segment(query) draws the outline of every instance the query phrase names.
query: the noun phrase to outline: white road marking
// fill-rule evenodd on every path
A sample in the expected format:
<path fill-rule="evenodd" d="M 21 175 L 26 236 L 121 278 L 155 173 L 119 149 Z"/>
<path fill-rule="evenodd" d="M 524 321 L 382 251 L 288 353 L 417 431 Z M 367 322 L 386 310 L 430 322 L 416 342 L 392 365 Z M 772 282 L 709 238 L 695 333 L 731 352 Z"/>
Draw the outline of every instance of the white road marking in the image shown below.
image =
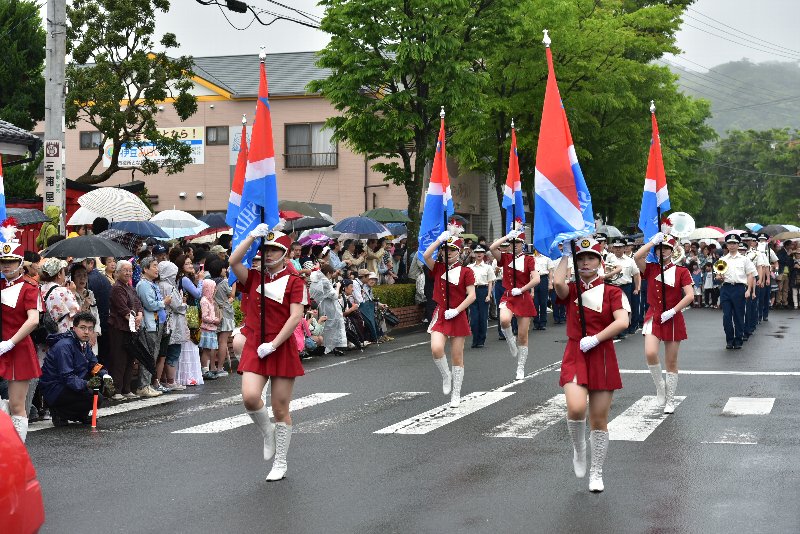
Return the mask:
<path fill-rule="evenodd" d="M 800 377 L 800 372 L 784 371 L 725 371 L 703 370 L 685 370 L 681 369 L 678 374 L 685 375 L 718 375 L 741 376 L 783 376 Z M 620 374 L 650 374 L 650 370 L 630 369 L 620 369 Z"/>
<path fill-rule="evenodd" d="M 248 425 L 253 423 L 250 416 L 245 413 L 234 416 L 172 432 L 174 434 L 197 434 L 218 433 Z M 308 407 L 327 402 L 349 395 L 349 393 L 315 393 L 298 399 L 292 400 L 289 407 L 291 412 L 297 411 Z M 272 409 L 268 407 L 269 417 L 273 416 Z"/>
<path fill-rule="evenodd" d="M 644 396 L 637 401 L 608 424 L 609 439 L 617 441 L 645 441 L 650 434 L 667 418 L 668 414 L 663 413 L 663 407 L 658 404 L 655 396 Z M 686 397 L 684 396 L 675 396 L 675 403 L 676 408 Z"/>
<path fill-rule="evenodd" d="M 702 441 L 703 444 L 730 444 L 753 445 L 757 445 L 757 440 L 755 434 L 748 432 L 743 432 L 731 429 L 727 429 L 716 441 Z"/>
<path fill-rule="evenodd" d="M 293 433 L 318 433 L 376 414 L 404 401 L 411 400 L 427 394 L 427 392 L 395 392 L 379 398 L 352 409 L 341 412 L 337 414 L 308 421 L 301 422 L 293 426 Z"/>
<path fill-rule="evenodd" d="M 375 353 L 370 353 L 359 357 L 343 360 L 330 364 L 306 370 L 306 374 L 313 372 L 338 366 L 366 359 L 375 356 L 382 355 L 404 350 L 418 346 L 430 344 L 430 340 L 416 343 L 395 348 Z"/>
<path fill-rule="evenodd" d="M 564 419 L 566 411 L 565 394 L 559 394 L 524 414 L 519 415 L 497 426 L 485 435 L 492 437 L 507 437 L 531 439 L 544 430 Z"/>
<path fill-rule="evenodd" d="M 179 400 L 188 400 L 199 396 L 196 394 L 175 394 L 171 395 L 162 395 L 158 397 L 136 400 L 98 409 L 98 418 L 104 417 L 164 404 Z M 39 421 L 29 425 L 28 433 L 54 427 L 51 421 Z"/>
<path fill-rule="evenodd" d="M 419 435 L 428 433 L 464 417 L 472 413 L 514 394 L 514 392 L 493 392 L 474 392 L 462 397 L 460 406 L 456 408 L 450 408 L 448 403 L 375 432 L 377 434 L 412 434 Z"/>
<path fill-rule="evenodd" d="M 723 415 L 735 416 L 744 415 L 766 415 L 770 413 L 775 402 L 775 398 L 761 398 L 739 397 L 730 397 L 722 411 Z"/>

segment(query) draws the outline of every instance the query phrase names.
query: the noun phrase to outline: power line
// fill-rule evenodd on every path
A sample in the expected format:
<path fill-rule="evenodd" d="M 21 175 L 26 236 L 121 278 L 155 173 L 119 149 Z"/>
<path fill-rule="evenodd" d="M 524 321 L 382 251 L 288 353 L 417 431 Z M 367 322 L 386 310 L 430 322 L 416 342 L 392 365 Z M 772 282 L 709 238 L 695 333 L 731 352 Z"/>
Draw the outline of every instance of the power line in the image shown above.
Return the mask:
<path fill-rule="evenodd" d="M 721 164 L 714 163 L 688 156 L 684 156 L 684 158 L 702 163 L 708 165 L 712 166 L 725 168 L 739 172 L 740 172 L 770 177 L 777 177 L 796 178 L 800 177 L 800 176 L 796 175 L 787 175 L 781 174 L 767 173 L 734 167 L 729 165 Z"/>
<path fill-rule="evenodd" d="M 267 0 L 267 2 L 271 3 L 278 6 L 295 12 L 313 22 L 317 24 L 321 24 L 321 19 L 315 15 L 289 6 L 278 2 L 273 0 Z"/>
<path fill-rule="evenodd" d="M 723 108 L 715 111 L 729 111 L 734 110 L 745 109 L 767 105 L 787 102 L 791 101 L 800 100 L 800 95 L 792 97 L 770 101 L 757 104 L 752 104 L 729 108 Z"/>
<path fill-rule="evenodd" d="M 702 20 L 693 17 L 689 15 L 685 15 L 685 17 L 714 30 L 730 36 L 741 41 L 751 44 L 782 54 L 800 55 L 800 53 L 789 50 L 785 50 L 779 47 L 777 48 L 767 44 L 763 44 L 765 41 L 759 39 L 758 41 L 752 41 L 749 39 L 717 27 Z"/>
<path fill-rule="evenodd" d="M 742 80 L 721 72 L 713 70 L 713 68 L 702 65 L 694 61 L 689 59 L 683 55 L 678 55 L 673 58 L 679 60 L 681 60 L 702 68 L 708 71 L 701 74 L 715 83 L 721 83 L 716 78 L 723 77 L 731 80 L 747 88 L 752 87 L 753 84 Z M 763 92 L 770 93 L 776 96 L 788 96 L 787 94 L 764 87 L 758 86 L 758 90 Z M 684 70 L 688 70 L 680 65 L 676 65 Z"/>
<path fill-rule="evenodd" d="M 794 53 L 800 54 L 800 51 L 781 46 L 775 43 L 772 43 L 760 37 L 755 36 L 747 33 L 739 29 L 733 27 L 709 16 L 704 14 L 693 8 L 689 6 L 688 10 L 694 13 L 710 20 L 725 27 L 729 28 L 735 31 L 744 35 L 758 40 L 763 42 L 785 50 Z"/>
<path fill-rule="evenodd" d="M 775 52 L 770 50 L 766 50 L 746 43 L 742 43 L 723 36 L 721 36 L 709 31 L 687 23 L 684 23 L 685 26 L 696 29 L 703 32 L 723 40 L 757 51 L 771 55 L 782 57 L 796 61 L 800 60 L 800 56 L 788 55 Z"/>

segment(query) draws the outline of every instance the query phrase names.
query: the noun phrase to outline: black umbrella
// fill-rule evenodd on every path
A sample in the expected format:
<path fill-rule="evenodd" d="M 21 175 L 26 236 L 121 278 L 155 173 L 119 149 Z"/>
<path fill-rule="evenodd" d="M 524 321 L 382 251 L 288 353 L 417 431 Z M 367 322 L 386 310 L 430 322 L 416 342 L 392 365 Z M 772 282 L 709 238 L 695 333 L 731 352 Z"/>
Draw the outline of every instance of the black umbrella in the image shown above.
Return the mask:
<path fill-rule="evenodd" d="M 16 221 L 18 226 L 23 226 L 47 222 L 50 219 L 41 211 L 36 209 L 20 208 L 8 208 L 6 211 L 8 217 L 13 217 Z"/>
<path fill-rule="evenodd" d="M 207 223 L 210 228 L 225 228 L 229 226 L 226 221 L 226 213 L 222 212 L 216 212 L 207 214 L 199 218 L 203 222 Z"/>
<path fill-rule="evenodd" d="M 284 200 L 279 202 L 279 209 L 282 211 L 294 211 L 303 215 L 313 217 L 322 218 L 321 213 L 315 208 L 308 203 L 297 201 Z"/>
<path fill-rule="evenodd" d="M 126 248 L 116 242 L 93 235 L 86 235 L 62 240 L 50 246 L 42 252 L 42 257 L 55 257 L 59 258 L 76 257 L 126 257 L 131 254 Z"/>
<path fill-rule="evenodd" d="M 776 224 L 772 224 L 761 228 L 760 232 L 765 233 L 770 236 L 774 236 L 780 233 L 788 231 L 784 226 Z"/>
<path fill-rule="evenodd" d="M 95 235 L 98 237 L 109 240 L 121 245 L 132 255 L 136 255 L 144 238 L 136 234 L 127 232 L 117 229 L 109 229 Z"/>
<path fill-rule="evenodd" d="M 314 217 L 304 217 L 302 218 L 291 221 L 287 221 L 283 228 L 291 232 L 292 231 L 301 231 L 311 229 L 327 227 L 331 226 L 334 224 L 326 219 Z"/>
<path fill-rule="evenodd" d="M 155 360 L 153 355 L 156 347 L 151 343 L 150 338 L 141 328 L 137 333 L 133 333 L 130 337 L 127 346 L 127 350 L 152 374 L 156 374 L 156 367 Z"/>

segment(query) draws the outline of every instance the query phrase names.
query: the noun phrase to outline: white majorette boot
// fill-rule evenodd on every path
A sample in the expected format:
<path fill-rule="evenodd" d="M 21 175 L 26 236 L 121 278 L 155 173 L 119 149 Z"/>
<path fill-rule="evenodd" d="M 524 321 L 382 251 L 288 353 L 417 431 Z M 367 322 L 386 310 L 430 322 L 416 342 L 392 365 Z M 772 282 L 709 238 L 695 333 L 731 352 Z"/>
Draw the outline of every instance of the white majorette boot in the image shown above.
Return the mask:
<path fill-rule="evenodd" d="M 664 406 L 666 401 L 665 390 L 665 384 L 660 363 L 653 365 L 647 365 L 656 387 L 656 398 L 659 406 Z"/>
<path fill-rule="evenodd" d="M 448 365 L 447 357 L 446 355 L 441 358 L 434 358 L 434 362 L 439 369 L 442 377 L 443 382 L 442 389 L 444 395 L 450 394 L 451 390 L 452 375 Z"/>
<path fill-rule="evenodd" d="M 585 432 L 586 420 L 573 420 L 567 419 L 568 430 L 573 444 L 573 466 L 575 474 L 577 478 L 583 478 L 586 473 L 586 445 Z"/>
<path fill-rule="evenodd" d="M 13 425 L 19 436 L 22 442 L 25 443 L 28 429 L 28 416 L 17 416 L 15 415 L 11 417 Z"/>
<path fill-rule="evenodd" d="M 590 434 L 591 452 L 591 464 L 589 474 L 589 490 L 592 492 L 601 492 L 605 489 L 602 477 L 603 464 L 606 457 L 608 445 L 608 431 L 592 430 Z"/>
<path fill-rule="evenodd" d="M 9 401 L 4 399 L 0 399 L 0 411 L 4 412 L 8 415 L 10 415 L 10 412 Z"/>
<path fill-rule="evenodd" d="M 271 470 L 265 479 L 269 482 L 281 480 L 286 477 L 287 467 L 287 454 L 291 438 L 292 426 L 281 422 L 275 424 L 275 436 L 276 448 L 275 459 Z"/>
<path fill-rule="evenodd" d="M 525 374 L 525 364 L 527 359 L 528 353 L 528 346 L 522 346 L 518 348 L 518 358 L 516 374 L 516 380 L 520 380 L 524 378 Z"/>
<path fill-rule="evenodd" d="M 275 453 L 275 426 L 271 423 L 266 406 L 262 406 L 261 409 L 253 411 L 247 411 L 248 414 L 258 428 L 262 435 L 264 444 L 263 447 L 263 455 L 265 460 L 271 459 Z"/>
<path fill-rule="evenodd" d="M 513 358 L 517 358 L 518 350 L 516 342 L 516 338 L 513 333 L 512 327 L 510 326 L 506 328 L 500 328 L 504 336 L 509 348 L 511 357 Z"/>
<path fill-rule="evenodd" d="M 464 367 L 454 366 L 452 370 L 452 389 L 450 405 L 451 408 L 457 408 L 460 403 L 460 393 L 464 375 Z"/>
<path fill-rule="evenodd" d="M 664 409 L 664 413 L 670 414 L 674 413 L 675 409 L 674 398 L 677 387 L 678 377 L 678 373 L 673 373 L 667 372 L 666 377 L 666 397 Z"/>

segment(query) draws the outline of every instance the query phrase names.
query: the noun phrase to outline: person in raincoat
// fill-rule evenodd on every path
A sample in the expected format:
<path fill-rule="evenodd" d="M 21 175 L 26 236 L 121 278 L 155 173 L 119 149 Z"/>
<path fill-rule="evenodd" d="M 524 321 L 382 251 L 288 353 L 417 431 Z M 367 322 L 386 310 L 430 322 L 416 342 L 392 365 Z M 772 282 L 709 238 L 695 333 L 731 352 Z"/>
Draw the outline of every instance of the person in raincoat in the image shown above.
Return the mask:
<path fill-rule="evenodd" d="M 35 242 L 38 250 L 42 250 L 47 247 L 49 238 L 59 233 L 60 218 L 61 212 L 59 207 L 51 205 L 47 207 L 44 211 L 49 220 L 42 224 L 39 235 L 37 237 Z"/>
<path fill-rule="evenodd" d="M 332 280 L 335 270 L 328 264 L 322 266 L 320 270 L 311 273 L 310 296 L 317 303 L 320 315 L 328 316 L 323 333 L 323 342 L 326 354 L 333 352 L 336 356 L 344 354 L 338 347 L 347 347 L 347 341 L 342 310 L 338 302 L 340 283 L 333 284 Z"/>

